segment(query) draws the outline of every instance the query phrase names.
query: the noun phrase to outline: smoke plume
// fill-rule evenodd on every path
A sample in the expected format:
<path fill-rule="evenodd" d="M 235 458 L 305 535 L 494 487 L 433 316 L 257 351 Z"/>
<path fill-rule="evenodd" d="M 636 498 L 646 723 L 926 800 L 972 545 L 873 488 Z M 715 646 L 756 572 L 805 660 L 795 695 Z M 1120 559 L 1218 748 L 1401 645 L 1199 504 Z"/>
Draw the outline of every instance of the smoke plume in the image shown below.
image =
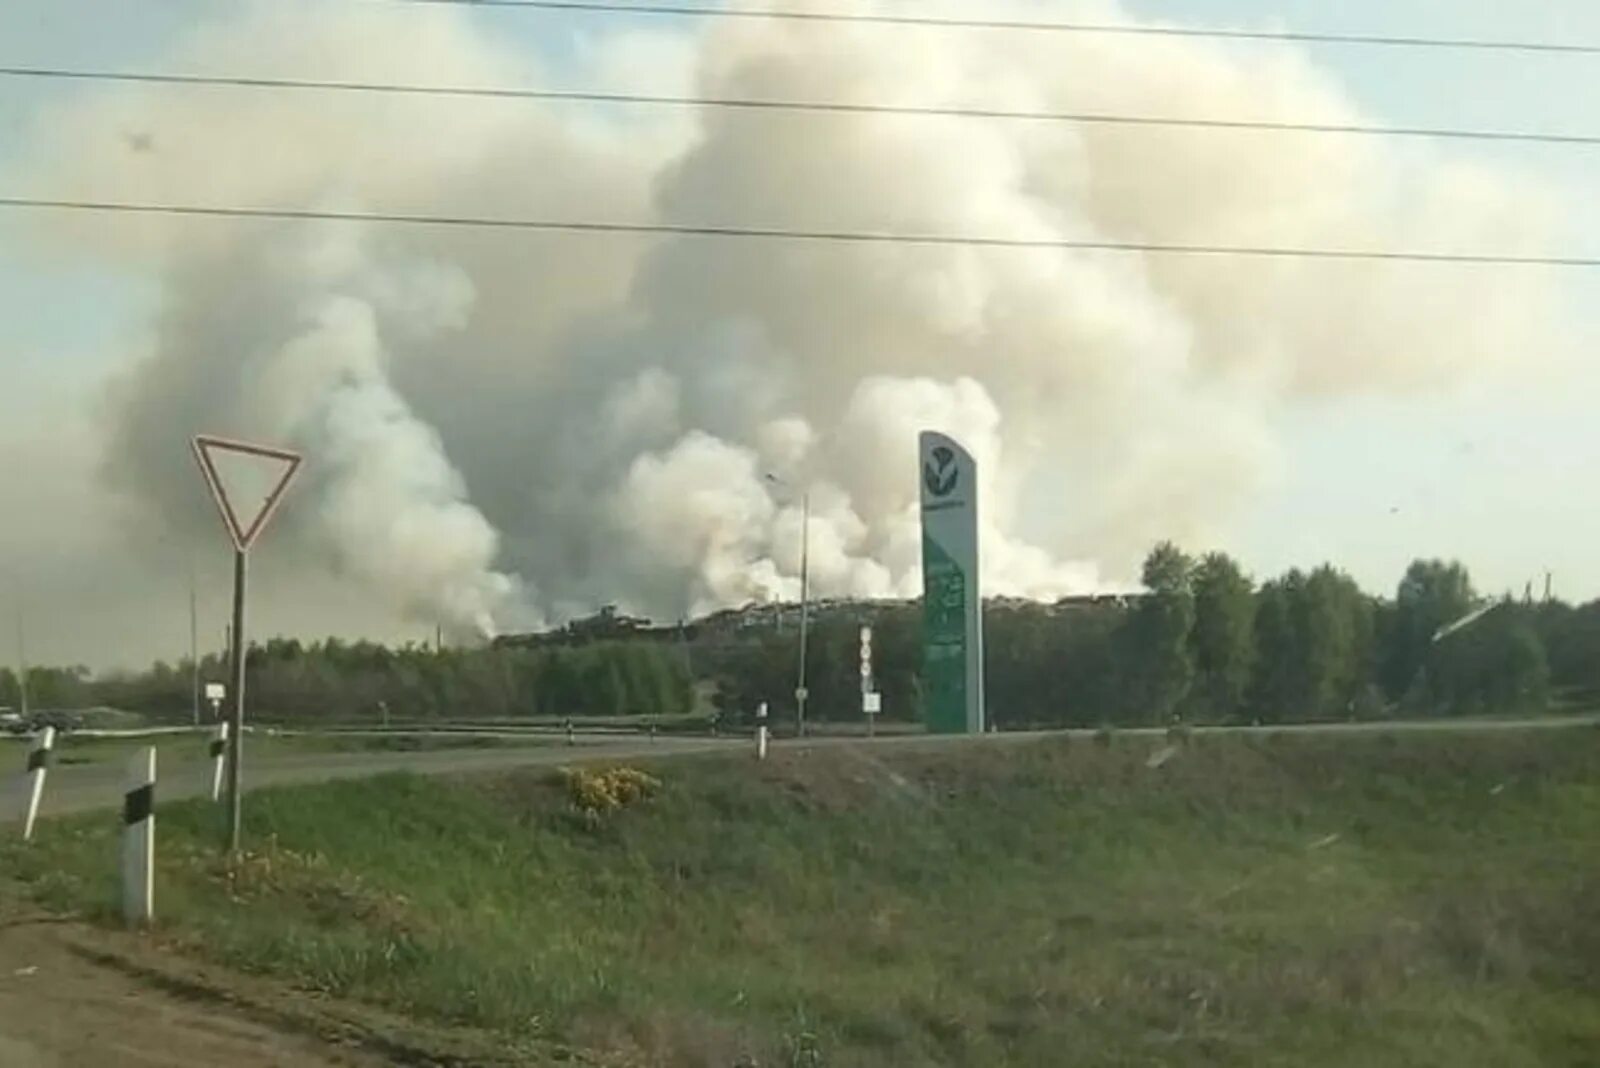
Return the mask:
<path fill-rule="evenodd" d="M 1446 267 L 1127 255 L 1048 249 L 895 246 L 325 224 L 143 219 L 62 224 L 80 249 L 160 269 L 163 309 L 147 347 L 115 389 L 106 463 L 114 483 L 172 523 L 204 522 L 181 440 L 200 428 L 294 443 L 310 455 L 307 481 L 283 513 L 287 545 L 352 577 L 399 613 L 467 628 L 526 625 L 612 602 L 659 618 L 797 594 L 803 505 L 808 497 L 813 586 L 821 595 L 906 596 L 919 590 L 915 437 L 931 427 L 961 438 L 983 465 L 985 578 L 992 592 L 1049 597 L 1130 581 L 1138 555 L 1157 537 L 1209 537 L 1276 476 L 1275 417 L 1340 396 L 1441 390 L 1539 345 L 1562 315 L 1547 278 Z M 1372 139 L 915 117 L 643 110 L 514 102 L 137 88 L 82 98 L 40 121 L 38 182 L 55 192 L 159 201 L 1028 238 L 1540 252 L 1550 237 L 1545 192 L 1512 172 Z M 198 31 L 169 64 L 201 69 L 485 85 L 595 84 L 727 96 L 1358 123 L 1369 121 L 1328 76 L 1295 50 L 1243 51 L 1182 39 L 967 33 L 729 21 L 669 32 L 596 34 L 549 68 L 488 33 L 478 13 L 271 3 Z M 1126 20 L 1114 4 L 1063 5 L 1062 17 Z M 146 130 L 159 150 L 128 159 L 121 130 Z"/>

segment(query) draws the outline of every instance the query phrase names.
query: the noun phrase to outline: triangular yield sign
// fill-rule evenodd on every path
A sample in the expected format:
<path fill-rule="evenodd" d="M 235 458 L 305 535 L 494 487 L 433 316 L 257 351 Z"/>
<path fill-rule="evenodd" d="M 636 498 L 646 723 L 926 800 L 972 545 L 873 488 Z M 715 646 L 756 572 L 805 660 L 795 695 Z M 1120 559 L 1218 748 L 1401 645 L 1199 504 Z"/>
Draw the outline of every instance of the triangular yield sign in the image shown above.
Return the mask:
<path fill-rule="evenodd" d="M 243 553 L 251 547 L 267 524 L 302 461 L 302 457 L 293 451 L 198 434 L 193 440 L 193 450 L 236 549 Z"/>

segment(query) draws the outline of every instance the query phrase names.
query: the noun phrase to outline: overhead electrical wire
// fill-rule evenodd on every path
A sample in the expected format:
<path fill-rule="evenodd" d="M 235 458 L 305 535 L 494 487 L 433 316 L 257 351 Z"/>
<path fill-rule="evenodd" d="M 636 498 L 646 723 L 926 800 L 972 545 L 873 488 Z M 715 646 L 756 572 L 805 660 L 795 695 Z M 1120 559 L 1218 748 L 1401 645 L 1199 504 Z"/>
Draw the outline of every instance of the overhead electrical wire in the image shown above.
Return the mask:
<path fill-rule="evenodd" d="M 977 235 L 836 230 L 455 215 L 152 203 L 83 199 L 0 196 L 0 208 L 213 218 L 374 223 L 435 227 L 645 236 L 680 236 L 844 244 L 995 248 L 1256 258 L 1386 262 L 1513 267 L 1600 268 L 1600 258 L 1348 248 L 1202 244 L 1044 238 L 1017 238 Z"/>
<path fill-rule="evenodd" d="M 818 101 L 507 87 L 454 86 L 324 79 L 93 70 L 73 68 L 0 66 L 0 77 L 101 82 L 440 97 L 506 99 L 542 102 L 671 107 L 855 115 L 886 115 L 1167 128 L 1183 128 L 1525 143 L 1574 146 L 1600 146 L 1600 135 L 1426 127 L 1398 127 L 1340 123 L 1163 116 L 1048 110 L 1029 110 L 937 105 L 907 105 L 836 101 Z"/>
<path fill-rule="evenodd" d="M 1283 43 L 1583 55 L 1600 55 L 1600 45 L 1590 43 L 1373 34 L 1279 31 L 1010 19 L 972 18 L 860 12 L 817 12 L 778 8 L 766 9 L 718 8 L 674 4 L 613 2 L 609 0 L 383 0 L 388 3 L 473 8 L 526 9 L 579 14 L 626 14 L 681 18 L 907 26 L 973 30 L 996 30 L 1134 36 L 1178 37 Z"/>

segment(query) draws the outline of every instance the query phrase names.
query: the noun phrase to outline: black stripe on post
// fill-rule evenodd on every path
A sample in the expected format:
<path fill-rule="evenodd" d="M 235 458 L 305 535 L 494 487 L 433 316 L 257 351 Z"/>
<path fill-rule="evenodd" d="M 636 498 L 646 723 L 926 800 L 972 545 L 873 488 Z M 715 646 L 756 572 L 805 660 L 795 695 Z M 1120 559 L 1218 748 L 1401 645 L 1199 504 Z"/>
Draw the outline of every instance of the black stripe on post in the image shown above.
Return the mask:
<path fill-rule="evenodd" d="M 30 751 L 27 762 L 27 772 L 49 768 L 53 762 L 53 750 L 40 748 Z"/>
<path fill-rule="evenodd" d="M 210 744 L 209 751 L 211 758 L 215 759 L 220 758 L 224 755 L 226 747 L 226 742 L 222 739 L 215 739 Z"/>
<path fill-rule="evenodd" d="M 125 825 L 132 825 L 149 818 L 153 814 L 154 784 L 147 784 L 126 793 L 123 816 Z"/>

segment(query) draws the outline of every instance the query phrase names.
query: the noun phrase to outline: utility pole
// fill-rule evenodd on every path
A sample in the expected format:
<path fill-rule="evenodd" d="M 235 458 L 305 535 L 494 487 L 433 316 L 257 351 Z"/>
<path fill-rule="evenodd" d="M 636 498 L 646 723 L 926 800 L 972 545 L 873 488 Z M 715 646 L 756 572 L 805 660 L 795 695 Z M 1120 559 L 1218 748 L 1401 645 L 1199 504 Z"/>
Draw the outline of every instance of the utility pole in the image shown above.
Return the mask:
<path fill-rule="evenodd" d="M 28 675 L 29 671 L 26 650 L 24 611 L 19 590 L 17 601 L 16 632 L 18 672 L 17 681 L 19 706 L 18 711 L 22 722 L 26 725 L 29 715 Z"/>
<path fill-rule="evenodd" d="M 799 650 L 795 696 L 797 713 L 797 736 L 805 735 L 805 707 L 809 695 L 806 683 L 809 618 L 809 487 L 802 492 L 802 516 L 800 569 L 801 591 Z M 775 474 L 769 472 L 764 476 L 767 481 L 780 486 L 789 485 Z M 781 633 L 782 612 L 780 603 L 778 618 Z"/>
<path fill-rule="evenodd" d="M 809 696 L 806 681 L 809 609 L 809 489 L 803 494 L 802 511 L 801 567 L 801 605 L 798 668 L 798 678 L 796 691 L 797 711 L 797 735 L 804 737 L 806 729 L 806 703 Z"/>

